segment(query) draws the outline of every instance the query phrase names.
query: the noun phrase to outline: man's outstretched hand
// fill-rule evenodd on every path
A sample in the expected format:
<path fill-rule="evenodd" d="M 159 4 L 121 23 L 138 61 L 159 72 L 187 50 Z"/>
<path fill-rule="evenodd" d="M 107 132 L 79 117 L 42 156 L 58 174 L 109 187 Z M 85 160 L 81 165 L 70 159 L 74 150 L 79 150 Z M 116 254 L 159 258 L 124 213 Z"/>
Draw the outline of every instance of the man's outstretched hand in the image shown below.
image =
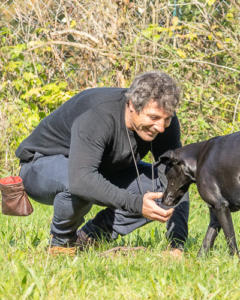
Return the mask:
<path fill-rule="evenodd" d="M 146 218 L 150 219 L 151 220 L 156 220 L 162 222 L 166 222 L 172 215 L 174 210 L 175 209 L 171 208 L 168 210 L 166 210 L 160 207 L 156 204 L 155 199 L 157 199 L 162 198 L 163 194 L 164 193 L 156 192 L 146 192 L 148 193 L 144 194 L 143 200 L 142 215 Z"/>

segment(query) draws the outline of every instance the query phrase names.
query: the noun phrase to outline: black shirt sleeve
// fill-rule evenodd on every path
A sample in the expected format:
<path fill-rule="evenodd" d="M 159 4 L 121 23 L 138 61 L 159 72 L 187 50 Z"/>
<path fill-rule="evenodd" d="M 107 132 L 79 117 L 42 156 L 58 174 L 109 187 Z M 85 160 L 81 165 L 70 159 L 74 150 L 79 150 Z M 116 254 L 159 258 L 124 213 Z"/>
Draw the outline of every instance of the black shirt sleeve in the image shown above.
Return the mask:
<path fill-rule="evenodd" d="M 142 196 L 138 195 L 129 194 L 125 189 L 121 189 L 111 183 L 103 177 L 99 170 L 104 151 L 109 144 L 114 133 L 114 123 L 109 116 L 101 116 L 94 111 L 90 110 L 82 115 L 74 121 L 71 131 L 71 139 L 69 159 L 69 186 L 70 192 L 82 198 L 87 201 L 97 204 L 115 208 L 119 208 L 127 210 L 130 212 L 138 213 L 142 213 Z"/>

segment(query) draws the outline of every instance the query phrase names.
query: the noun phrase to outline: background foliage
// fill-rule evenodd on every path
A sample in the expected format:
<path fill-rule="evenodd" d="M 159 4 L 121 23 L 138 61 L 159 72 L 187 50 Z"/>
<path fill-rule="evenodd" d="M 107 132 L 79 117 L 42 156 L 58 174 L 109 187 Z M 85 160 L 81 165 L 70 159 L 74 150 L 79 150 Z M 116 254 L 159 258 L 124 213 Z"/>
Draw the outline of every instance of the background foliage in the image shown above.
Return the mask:
<path fill-rule="evenodd" d="M 0 155 L 0 176 L 17 172 L 18 167 L 14 153 L 19 143 L 29 134 L 42 118 L 76 93 L 86 88 L 100 86 L 116 86 L 127 87 L 135 75 L 148 70 L 157 69 L 165 71 L 177 79 L 182 88 L 182 102 L 179 112 L 182 129 L 183 144 L 239 130 L 240 50 L 239 2 L 233 0 L 215 1 L 217 0 L 199 1 L 181 0 L 177 1 L 141 0 L 134 1 L 126 0 L 112 1 L 70 0 L 13 0 L 9 1 L 1 1 L 0 8 Z"/>

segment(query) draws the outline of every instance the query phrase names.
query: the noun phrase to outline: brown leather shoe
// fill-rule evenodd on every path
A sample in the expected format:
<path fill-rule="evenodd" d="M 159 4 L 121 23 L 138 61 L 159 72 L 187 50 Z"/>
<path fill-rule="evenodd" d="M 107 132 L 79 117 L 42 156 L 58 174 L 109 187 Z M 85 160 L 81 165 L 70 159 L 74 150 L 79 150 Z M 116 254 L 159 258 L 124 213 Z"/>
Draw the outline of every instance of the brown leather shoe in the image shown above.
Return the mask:
<path fill-rule="evenodd" d="M 65 247 L 57 246 L 53 246 L 48 248 L 48 253 L 53 256 L 62 255 L 67 255 L 72 256 L 76 255 L 76 247 Z"/>
<path fill-rule="evenodd" d="M 78 250 L 83 251 L 87 249 L 92 246 L 94 247 L 98 247 L 98 244 L 96 240 L 90 237 L 81 229 L 77 231 L 77 237 L 76 244 L 75 244 Z"/>
<path fill-rule="evenodd" d="M 77 236 L 78 236 L 74 247 L 60 246 L 52 246 L 48 248 L 48 250 L 49 254 L 54 256 L 64 254 L 62 255 L 66 255 L 73 256 L 77 254 L 77 251 L 83 251 L 87 249 L 92 246 L 98 246 L 97 241 L 87 235 L 82 229 L 81 229 L 77 231 Z"/>

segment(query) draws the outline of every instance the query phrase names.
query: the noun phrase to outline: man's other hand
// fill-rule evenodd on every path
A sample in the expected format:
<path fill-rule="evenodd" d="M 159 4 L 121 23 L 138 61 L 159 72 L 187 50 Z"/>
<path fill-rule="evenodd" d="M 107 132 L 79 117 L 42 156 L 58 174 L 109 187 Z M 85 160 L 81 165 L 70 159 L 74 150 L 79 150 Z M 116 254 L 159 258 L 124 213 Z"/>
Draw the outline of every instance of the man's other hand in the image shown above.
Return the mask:
<path fill-rule="evenodd" d="M 150 219 L 151 220 L 156 220 L 162 222 L 166 222 L 172 215 L 174 210 L 175 209 L 171 208 L 168 210 L 166 210 L 160 207 L 156 204 L 155 199 L 157 199 L 162 198 L 163 194 L 164 193 L 156 192 L 147 192 L 145 195 L 144 193 L 143 200 L 142 215 L 146 218 Z"/>

